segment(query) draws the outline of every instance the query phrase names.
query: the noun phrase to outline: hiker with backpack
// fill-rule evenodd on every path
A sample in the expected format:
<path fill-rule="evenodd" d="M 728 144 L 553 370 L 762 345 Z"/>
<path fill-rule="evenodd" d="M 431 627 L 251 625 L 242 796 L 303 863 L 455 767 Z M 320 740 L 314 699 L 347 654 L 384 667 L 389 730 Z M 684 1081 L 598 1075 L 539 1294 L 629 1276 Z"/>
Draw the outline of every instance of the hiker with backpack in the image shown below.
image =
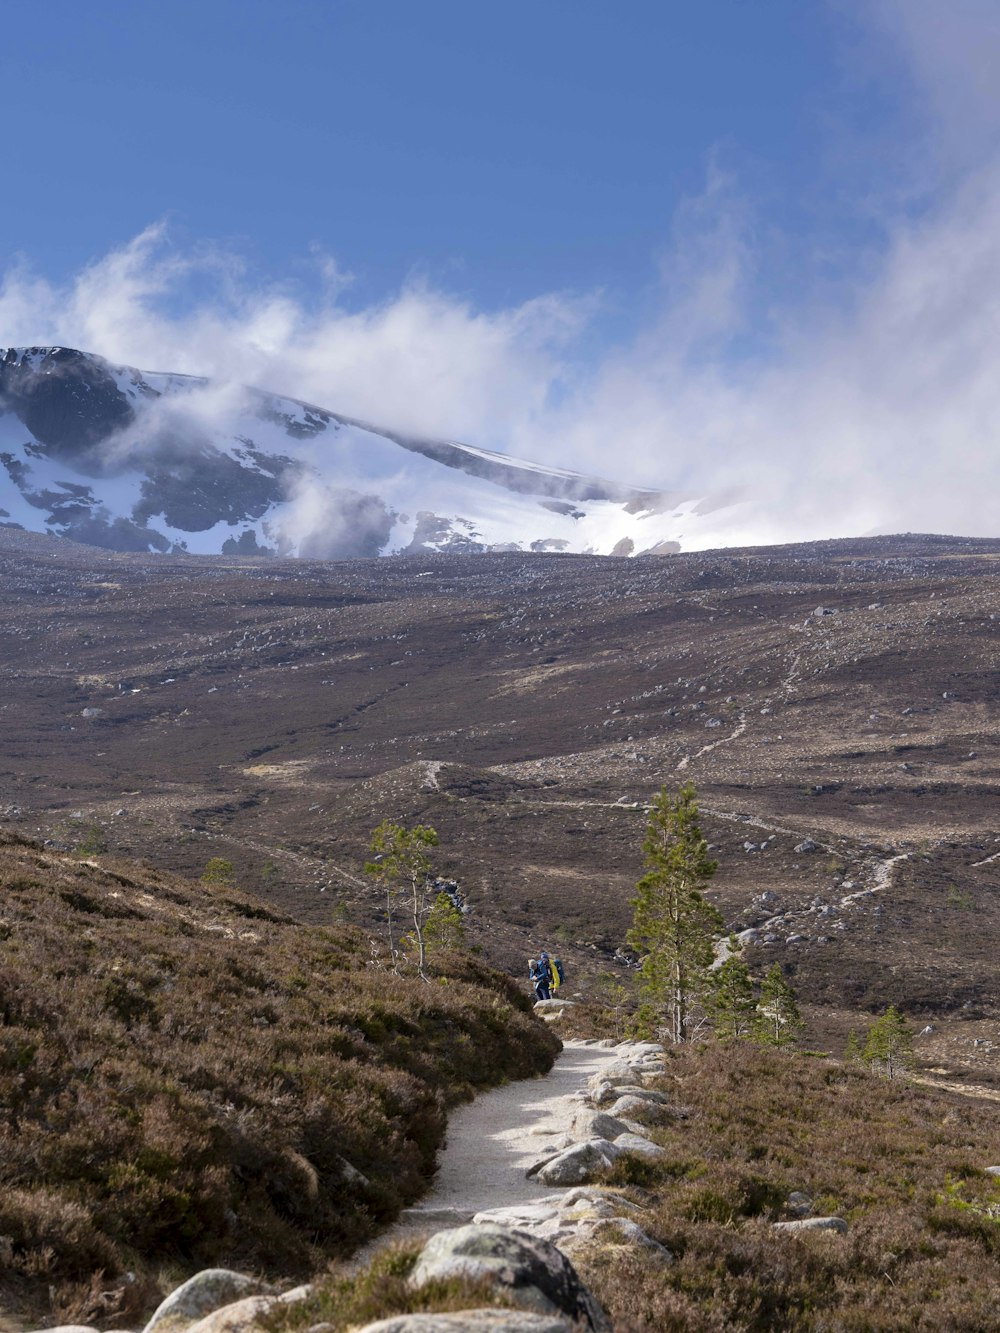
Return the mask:
<path fill-rule="evenodd" d="M 542 951 L 539 958 L 539 964 L 545 970 L 548 981 L 548 988 L 550 995 L 564 982 L 564 968 L 560 959 L 551 959 L 547 951 Z"/>
<path fill-rule="evenodd" d="M 537 1000 L 546 1000 L 550 998 L 550 975 L 547 964 L 541 960 L 529 959 L 529 979 L 534 988 Z"/>

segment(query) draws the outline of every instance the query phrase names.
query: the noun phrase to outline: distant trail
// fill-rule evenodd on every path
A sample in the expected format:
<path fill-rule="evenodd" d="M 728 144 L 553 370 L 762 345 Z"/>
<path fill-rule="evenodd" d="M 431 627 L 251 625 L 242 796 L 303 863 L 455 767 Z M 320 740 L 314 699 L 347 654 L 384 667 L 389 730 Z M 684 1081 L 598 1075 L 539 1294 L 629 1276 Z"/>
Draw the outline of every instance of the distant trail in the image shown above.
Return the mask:
<path fill-rule="evenodd" d="M 999 859 L 1000 859 L 1000 851 L 980 861 L 972 864 L 971 868 L 978 868 L 989 864 Z"/>
<path fill-rule="evenodd" d="M 680 771 L 686 768 L 691 761 L 696 760 L 721 746 L 733 742 L 745 732 L 747 723 L 745 712 L 741 711 L 737 725 L 732 733 L 704 746 L 692 755 L 686 755 L 677 763 L 675 771 Z"/>
<path fill-rule="evenodd" d="M 250 848 L 273 860 L 285 859 L 309 871 L 318 879 L 333 875 L 354 886 L 367 889 L 371 885 L 333 864 L 325 858 L 315 857 L 259 842 L 242 834 L 238 836 L 201 830 L 191 830 L 208 839 L 233 843 Z"/>
<path fill-rule="evenodd" d="M 908 1080 L 914 1083 L 936 1089 L 943 1089 L 981 1100 L 1000 1102 L 1000 1091 L 994 1088 L 988 1088 L 981 1085 L 965 1084 L 948 1082 L 932 1077 L 914 1074 L 908 1074 Z"/>

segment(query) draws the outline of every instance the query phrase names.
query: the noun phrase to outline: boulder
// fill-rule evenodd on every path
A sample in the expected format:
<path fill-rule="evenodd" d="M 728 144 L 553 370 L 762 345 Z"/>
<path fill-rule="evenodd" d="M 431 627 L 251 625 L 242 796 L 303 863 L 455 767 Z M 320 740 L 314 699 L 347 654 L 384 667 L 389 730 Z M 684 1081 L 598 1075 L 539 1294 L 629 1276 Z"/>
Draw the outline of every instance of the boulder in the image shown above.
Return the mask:
<path fill-rule="evenodd" d="M 637 1057 L 652 1054 L 662 1055 L 665 1049 L 662 1043 L 650 1041 L 623 1041 L 617 1044 L 616 1049 L 625 1058 Z"/>
<path fill-rule="evenodd" d="M 607 1113 L 591 1109 L 582 1109 L 574 1118 L 572 1124 L 573 1133 L 579 1138 L 585 1139 L 596 1138 L 614 1139 L 620 1134 L 626 1132 L 626 1127 L 622 1121 Z"/>
<path fill-rule="evenodd" d="M 477 1225 L 490 1223 L 539 1236 L 559 1247 L 581 1235 L 581 1230 L 599 1221 L 617 1217 L 623 1213 L 639 1214 L 641 1210 L 629 1200 L 615 1192 L 586 1187 L 582 1187 L 540 1204 L 525 1204 L 485 1211 L 475 1214 L 473 1220 Z"/>
<path fill-rule="evenodd" d="M 266 1296 L 251 1296 L 217 1309 L 188 1327 L 187 1333 L 262 1333 L 265 1327 L 264 1318 L 276 1303 L 275 1298 Z"/>
<path fill-rule="evenodd" d="M 985 1173 L 994 1176 L 1000 1176 L 1000 1166 L 990 1166 L 985 1168 Z"/>
<path fill-rule="evenodd" d="M 621 1149 L 601 1137 L 584 1141 L 566 1150 L 544 1166 L 538 1173 L 539 1182 L 549 1186 L 568 1186 L 581 1184 L 592 1178 L 596 1173 L 610 1166 L 621 1154 Z"/>
<path fill-rule="evenodd" d="M 800 1219 L 808 1217 L 812 1210 L 812 1199 L 802 1191 L 793 1191 L 785 1201 L 785 1208 L 793 1218 Z"/>
<path fill-rule="evenodd" d="M 651 1161 L 662 1160 L 668 1156 L 666 1150 L 643 1136 L 633 1133 L 626 1132 L 618 1136 L 614 1141 L 615 1146 L 627 1152 Z"/>
<path fill-rule="evenodd" d="M 571 1254 L 581 1254 L 594 1245 L 600 1246 L 602 1250 L 630 1247 L 641 1250 L 645 1261 L 652 1261 L 661 1267 L 674 1263 L 674 1256 L 668 1249 L 648 1235 L 640 1226 L 630 1219 L 617 1217 L 585 1224 L 575 1236 L 561 1247 Z"/>
<path fill-rule="evenodd" d="M 812 838 L 806 838 L 794 847 L 795 854 L 810 854 L 819 851 L 819 846 Z"/>
<path fill-rule="evenodd" d="M 808 1217 L 799 1220 L 773 1223 L 771 1228 L 778 1231 L 792 1232 L 811 1231 L 826 1231 L 846 1234 L 848 1230 L 848 1225 L 845 1220 L 838 1217 Z"/>
<path fill-rule="evenodd" d="M 187 1333 L 265 1333 L 271 1325 L 275 1311 L 281 1307 L 293 1304 L 308 1297 L 312 1288 L 308 1286 L 302 1286 L 280 1296 L 251 1296 L 217 1309 L 195 1323 L 188 1326 Z"/>
<path fill-rule="evenodd" d="M 594 1105 L 601 1106 L 609 1105 L 621 1097 L 631 1095 L 642 1097 L 650 1101 L 664 1103 L 668 1100 L 665 1095 L 653 1089 L 647 1088 L 640 1083 L 633 1080 L 627 1083 L 604 1083 L 591 1092 L 590 1099 Z"/>
<path fill-rule="evenodd" d="M 196 1274 L 173 1292 L 159 1305 L 145 1326 L 143 1333 L 178 1333 L 201 1320 L 207 1314 L 250 1296 L 273 1294 L 273 1288 L 255 1278 L 225 1269 L 206 1269 Z"/>
<path fill-rule="evenodd" d="M 662 1102 L 650 1099 L 647 1092 L 640 1094 L 630 1094 L 619 1097 L 609 1108 L 609 1112 L 612 1117 L 636 1121 L 642 1124 L 656 1124 L 668 1117 Z"/>
<path fill-rule="evenodd" d="M 548 1241 L 525 1232 L 487 1223 L 440 1232 L 428 1241 L 419 1255 L 409 1281 L 416 1289 L 433 1280 L 461 1277 L 490 1280 L 498 1285 L 517 1305 L 542 1315 L 562 1315 L 600 1333 L 610 1333 L 610 1325 L 601 1308 L 581 1282 L 569 1260 Z"/>
<path fill-rule="evenodd" d="M 633 1074 L 633 1066 L 623 1061 L 619 1060 L 611 1063 L 588 1078 L 587 1087 L 593 1090 L 603 1085 L 630 1080 Z"/>
<path fill-rule="evenodd" d="M 488 1309 L 475 1309 L 449 1313 L 427 1313 L 396 1316 L 363 1326 L 355 1333 L 570 1333 L 574 1326 L 571 1322 L 558 1316 L 536 1314 L 525 1311 Z"/>

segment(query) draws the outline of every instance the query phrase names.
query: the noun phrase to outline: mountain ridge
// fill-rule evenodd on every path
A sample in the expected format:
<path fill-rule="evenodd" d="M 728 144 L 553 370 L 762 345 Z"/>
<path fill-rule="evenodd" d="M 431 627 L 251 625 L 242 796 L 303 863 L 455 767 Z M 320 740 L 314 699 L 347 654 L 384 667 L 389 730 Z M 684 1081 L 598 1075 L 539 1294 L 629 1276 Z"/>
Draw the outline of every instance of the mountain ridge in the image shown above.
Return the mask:
<path fill-rule="evenodd" d="M 457 441 L 389 429 L 295 398 L 189 375 L 142 371 L 67 347 L 0 348 L 0 519 L 1 523 L 115 550 L 351 558 L 404 553 L 521 551 L 627 555 L 675 553 L 710 512 L 732 506 L 734 496 L 689 497 L 542 465 Z"/>

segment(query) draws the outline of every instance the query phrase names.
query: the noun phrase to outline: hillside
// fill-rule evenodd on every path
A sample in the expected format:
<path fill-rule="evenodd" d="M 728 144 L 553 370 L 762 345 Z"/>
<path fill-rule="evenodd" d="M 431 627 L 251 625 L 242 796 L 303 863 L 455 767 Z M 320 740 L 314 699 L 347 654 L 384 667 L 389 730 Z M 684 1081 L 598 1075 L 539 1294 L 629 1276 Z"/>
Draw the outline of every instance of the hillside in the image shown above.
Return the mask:
<path fill-rule="evenodd" d="M 0 1309 L 30 1327 L 50 1298 L 49 1320 L 122 1317 L 151 1306 L 161 1283 L 200 1267 L 228 1264 L 284 1278 L 315 1272 L 330 1258 L 348 1254 L 424 1189 L 444 1132 L 446 1108 L 482 1086 L 547 1070 L 559 1043 L 530 1016 L 525 998 L 503 978 L 464 954 L 435 958 L 431 984 L 372 967 L 369 940 L 350 926 L 306 927 L 234 889 L 207 886 L 112 857 L 80 860 L 5 833 L 0 838 L 0 1099 L 4 1114 L 0 1201 L 0 1245 L 4 1246 Z"/>
<path fill-rule="evenodd" d="M 925 1066 L 985 1084 L 1000 1079 L 994 978 L 1000 903 L 994 890 L 1000 847 L 1000 691 L 995 666 L 1000 590 L 1000 541 L 911 536 L 626 561 L 564 556 L 445 556 L 339 563 L 118 555 L 8 531 L 0 534 L 0 617 L 4 638 L 0 811 L 11 827 L 64 848 L 93 844 L 197 875 L 212 855 L 232 859 L 241 884 L 299 919 L 328 923 L 334 910 L 367 927 L 379 910 L 360 872 L 371 827 L 384 817 L 431 823 L 441 834 L 440 871 L 458 877 L 473 908 L 469 928 L 489 958 L 519 976 L 533 950 L 557 943 L 576 983 L 620 965 L 648 800 L 662 783 L 695 782 L 720 866 L 711 891 L 732 929 L 757 931 L 750 955 L 756 971 L 780 959 L 809 1014 L 812 1044 L 839 1049 L 858 1016 L 894 1001 L 934 1031 L 919 1038 Z"/>

